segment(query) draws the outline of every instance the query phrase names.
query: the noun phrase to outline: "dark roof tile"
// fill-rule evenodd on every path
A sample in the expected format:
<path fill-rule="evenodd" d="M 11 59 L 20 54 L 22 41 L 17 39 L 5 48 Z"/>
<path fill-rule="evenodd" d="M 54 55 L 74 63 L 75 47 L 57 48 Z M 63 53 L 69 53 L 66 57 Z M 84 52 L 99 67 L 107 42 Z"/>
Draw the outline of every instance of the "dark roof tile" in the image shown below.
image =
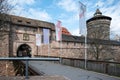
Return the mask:
<path fill-rule="evenodd" d="M 90 44 L 97 44 L 95 43 L 99 44 L 108 45 L 113 45 L 120 46 L 120 42 L 119 41 L 111 40 L 105 40 L 97 39 L 87 38 L 87 43 Z M 74 42 L 81 43 L 85 43 L 85 37 L 81 36 L 83 37 L 79 36 L 67 35 L 65 35 L 63 33 L 62 37 L 62 41 L 69 42 Z"/>

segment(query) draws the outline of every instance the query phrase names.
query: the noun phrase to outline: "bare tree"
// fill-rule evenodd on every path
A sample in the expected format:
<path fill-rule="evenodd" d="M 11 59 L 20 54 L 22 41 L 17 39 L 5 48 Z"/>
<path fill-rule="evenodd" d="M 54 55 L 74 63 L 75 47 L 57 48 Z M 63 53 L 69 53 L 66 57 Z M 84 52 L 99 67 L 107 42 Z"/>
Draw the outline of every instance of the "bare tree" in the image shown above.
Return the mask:
<path fill-rule="evenodd" d="M 94 58 L 96 60 L 103 60 L 113 58 L 113 52 L 114 52 L 111 46 L 111 43 L 109 42 L 111 42 L 109 38 L 109 32 L 104 30 L 100 27 L 98 27 L 94 30 L 90 32 L 92 33 L 88 33 L 91 34 L 92 39 L 88 40 L 90 41 L 90 45 L 88 49 L 88 50 L 89 55 L 93 56 L 90 58 Z"/>
<path fill-rule="evenodd" d="M 0 54 L 3 56 L 9 55 L 5 53 L 7 52 L 5 50 L 7 44 L 8 46 L 7 42 L 11 40 L 8 40 L 8 35 L 10 38 L 9 34 L 11 33 L 10 27 L 9 29 L 10 25 L 9 23 L 10 19 L 10 16 L 8 15 L 13 8 L 9 3 L 9 0 L 0 0 Z M 8 32 L 8 30 L 9 30 L 9 31 Z M 10 44 L 9 43 L 9 45 L 10 45 Z M 9 50 L 10 50 L 10 49 L 9 48 Z"/>
<path fill-rule="evenodd" d="M 89 48 L 88 49 L 88 54 L 92 56 L 92 59 L 99 60 L 112 59 L 113 57 L 114 50 L 112 48 L 110 44 L 103 43 L 107 41 L 102 40 L 97 40 L 95 41 L 94 41 L 91 43 Z"/>
<path fill-rule="evenodd" d="M 8 0 L 0 0 L 0 40 L 4 40 L 4 37 L 6 29 L 6 21 L 9 20 L 9 16 L 6 14 L 9 14 L 10 10 L 11 12 L 12 6 L 9 4 Z"/>

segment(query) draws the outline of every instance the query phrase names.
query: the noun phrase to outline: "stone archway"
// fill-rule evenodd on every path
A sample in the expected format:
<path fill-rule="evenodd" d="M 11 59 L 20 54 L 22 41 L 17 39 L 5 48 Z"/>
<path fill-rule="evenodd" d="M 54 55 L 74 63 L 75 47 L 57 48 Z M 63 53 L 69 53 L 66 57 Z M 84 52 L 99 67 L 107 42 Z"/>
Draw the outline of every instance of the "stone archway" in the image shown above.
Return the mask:
<path fill-rule="evenodd" d="M 19 46 L 17 50 L 17 57 L 31 57 L 31 47 L 30 46 L 26 44 L 23 44 Z"/>

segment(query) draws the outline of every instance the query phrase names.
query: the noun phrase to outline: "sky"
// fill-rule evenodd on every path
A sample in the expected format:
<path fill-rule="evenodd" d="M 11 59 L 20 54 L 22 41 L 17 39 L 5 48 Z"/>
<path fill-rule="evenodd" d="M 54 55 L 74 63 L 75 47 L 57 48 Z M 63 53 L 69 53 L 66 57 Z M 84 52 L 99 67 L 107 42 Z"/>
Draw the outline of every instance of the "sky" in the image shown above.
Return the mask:
<path fill-rule="evenodd" d="M 112 17 L 111 26 L 110 24 L 111 35 L 115 36 L 116 34 L 120 35 L 120 4 L 120 0 L 9 0 L 10 4 L 14 7 L 12 11 L 9 13 L 11 14 L 24 17 L 35 19 L 39 20 L 46 21 L 56 24 L 59 19 L 62 23 L 62 26 L 68 29 L 72 35 L 80 35 L 79 32 L 80 31 L 79 24 L 79 1 L 86 5 L 86 20 L 87 20 L 94 16 L 93 15 L 98 7 L 102 13 L 102 14 L 107 16 Z M 82 29 L 83 35 L 85 32 L 85 27 L 83 27 Z"/>

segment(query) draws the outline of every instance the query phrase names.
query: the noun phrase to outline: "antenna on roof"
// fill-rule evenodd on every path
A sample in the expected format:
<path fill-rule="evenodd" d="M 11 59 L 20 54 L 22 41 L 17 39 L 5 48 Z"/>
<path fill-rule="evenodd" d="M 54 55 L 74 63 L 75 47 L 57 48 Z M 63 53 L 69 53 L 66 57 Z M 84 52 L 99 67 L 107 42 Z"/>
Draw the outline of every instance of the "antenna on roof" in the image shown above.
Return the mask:
<path fill-rule="evenodd" d="M 99 5 L 97 3 L 97 8 L 99 8 Z"/>

